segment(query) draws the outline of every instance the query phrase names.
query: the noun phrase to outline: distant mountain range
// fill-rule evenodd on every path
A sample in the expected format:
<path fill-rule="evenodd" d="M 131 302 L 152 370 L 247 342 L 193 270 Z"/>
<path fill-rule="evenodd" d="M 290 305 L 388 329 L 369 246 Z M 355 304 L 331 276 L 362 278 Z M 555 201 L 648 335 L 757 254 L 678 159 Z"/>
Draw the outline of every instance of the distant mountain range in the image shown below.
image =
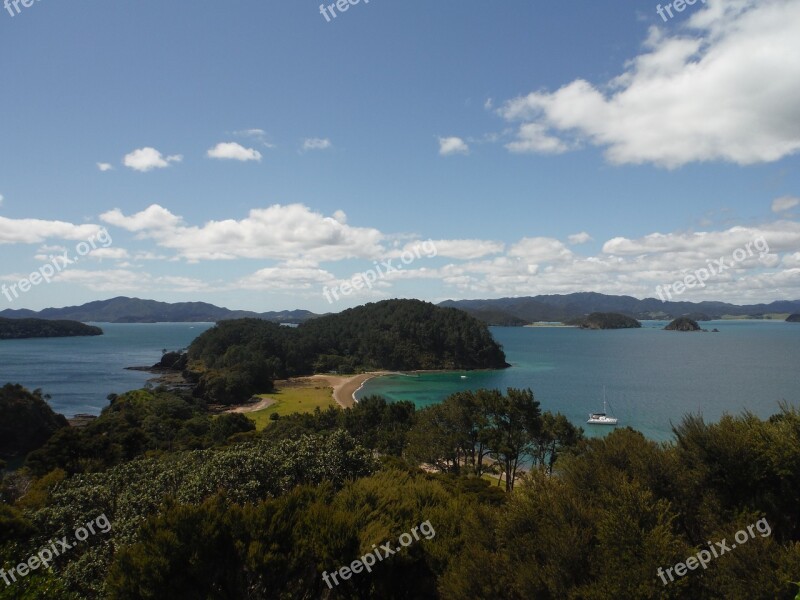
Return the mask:
<path fill-rule="evenodd" d="M 696 320 L 718 319 L 726 316 L 762 318 L 766 315 L 800 313 L 800 300 L 790 301 L 777 301 L 769 304 L 741 305 L 710 301 L 696 303 L 690 302 L 664 302 L 655 298 L 639 299 L 628 296 L 616 296 L 587 292 L 562 295 L 544 295 L 528 297 L 477 300 L 445 301 L 441 305 L 462 309 L 491 324 L 506 325 L 539 322 L 561 322 L 595 313 L 619 313 L 638 319 L 662 319 L 669 320 L 686 315 Z"/>
<path fill-rule="evenodd" d="M 737 305 L 721 302 L 663 302 L 654 298 L 641 300 L 628 296 L 615 296 L 588 292 L 574 294 L 480 300 L 444 301 L 439 306 L 460 308 L 488 324 L 514 326 L 545 321 L 561 322 L 586 316 L 592 313 L 619 313 L 638 319 L 672 319 L 685 316 L 698 320 L 716 319 L 724 316 L 761 318 L 771 314 L 800 314 L 800 300 L 773 302 L 769 304 Z M 125 297 L 118 297 L 112 299 L 92 302 L 79 306 L 60 308 L 48 308 L 41 311 L 7 309 L 0 312 L 0 317 L 20 319 L 25 318 L 111 323 L 200 322 L 212 322 L 243 318 L 257 318 L 274 322 L 296 324 L 321 316 L 306 310 L 299 310 L 259 313 L 250 311 L 232 310 L 201 302 L 169 303 Z"/>
<path fill-rule="evenodd" d="M 20 310 L 7 309 L 0 312 L 0 317 L 20 319 L 25 318 L 35 318 L 53 320 L 71 320 L 85 322 L 120 323 L 193 322 L 214 322 L 225 320 L 244 318 L 257 318 L 280 323 L 299 323 L 319 315 L 303 310 L 258 313 L 249 311 L 232 310 L 201 302 L 169 303 L 125 297 L 118 297 L 109 300 L 95 301 L 79 306 L 60 308 L 48 308 L 38 312 L 24 309 Z"/>

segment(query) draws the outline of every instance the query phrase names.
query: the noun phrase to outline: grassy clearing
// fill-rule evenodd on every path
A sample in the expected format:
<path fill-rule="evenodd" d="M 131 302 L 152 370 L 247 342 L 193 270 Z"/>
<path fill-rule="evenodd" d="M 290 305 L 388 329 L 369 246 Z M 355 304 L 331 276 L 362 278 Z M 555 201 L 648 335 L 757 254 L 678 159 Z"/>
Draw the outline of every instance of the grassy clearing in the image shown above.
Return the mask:
<path fill-rule="evenodd" d="M 285 416 L 296 413 L 312 413 L 318 406 L 322 411 L 331 406 L 338 406 L 332 396 L 332 388 L 325 386 L 303 385 L 280 387 L 276 393 L 258 395 L 261 399 L 272 399 L 276 403 L 263 410 L 244 414 L 256 424 L 256 428 L 260 431 L 270 424 L 270 415 L 275 414 Z"/>

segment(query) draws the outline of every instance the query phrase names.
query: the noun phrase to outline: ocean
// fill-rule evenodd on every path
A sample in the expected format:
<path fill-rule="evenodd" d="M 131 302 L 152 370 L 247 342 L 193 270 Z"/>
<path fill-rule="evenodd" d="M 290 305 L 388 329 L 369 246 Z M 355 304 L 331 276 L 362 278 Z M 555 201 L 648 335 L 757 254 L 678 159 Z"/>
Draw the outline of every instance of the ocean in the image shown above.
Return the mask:
<path fill-rule="evenodd" d="M 111 393 L 119 393 L 143 387 L 154 375 L 146 372 L 124 370 L 133 366 L 151 366 L 160 360 L 163 349 L 176 350 L 185 348 L 200 334 L 211 327 L 213 323 L 111 324 L 106 323 L 89 323 L 103 328 L 104 336 L 88 337 L 12 340 L 0 340 L 0 384 L 19 383 L 32 390 L 38 388 L 51 396 L 50 405 L 55 411 L 71 417 L 79 413 L 98 415 L 108 403 L 107 396 Z"/>
<path fill-rule="evenodd" d="M 455 391 L 483 388 L 531 388 L 542 409 L 565 414 L 574 424 L 583 426 L 588 436 L 603 435 L 613 429 L 608 426 L 586 424 L 588 413 L 603 410 L 603 387 L 609 403 L 609 412 L 619 419 L 619 426 L 630 426 L 656 441 L 672 439 L 672 424 L 678 424 L 687 413 L 701 413 L 706 420 L 717 421 L 724 413 L 739 414 L 747 409 L 763 419 L 777 412 L 781 399 L 800 407 L 800 324 L 775 321 L 736 321 L 727 320 L 701 323 L 708 330 L 718 328 L 720 333 L 662 331 L 667 322 L 644 320 L 642 329 L 595 331 L 556 327 L 491 328 L 495 339 L 503 345 L 511 368 L 499 371 L 423 374 L 419 376 L 388 376 L 369 380 L 357 394 L 357 399 L 375 393 L 392 400 L 412 400 L 418 408 L 439 402 Z"/>
<path fill-rule="evenodd" d="M 505 350 L 512 367 L 501 371 L 425 374 L 418 376 L 387 376 L 368 381 L 356 397 L 379 393 L 391 400 L 411 400 L 420 408 L 440 401 L 455 391 L 482 388 L 531 388 L 545 411 L 561 412 L 591 435 L 606 434 L 610 427 L 586 425 L 588 413 L 602 410 L 604 386 L 610 412 L 620 419 L 620 426 L 631 426 L 655 441 L 672 439 L 671 426 L 688 413 L 702 413 L 707 420 L 716 421 L 725 411 L 736 415 L 747 409 L 764 418 L 776 413 L 781 399 L 800 407 L 800 324 L 768 321 L 719 321 L 701 324 L 709 330 L 716 327 L 721 333 L 686 333 L 662 331 L 665 322 L 645 321 L 641 330 L 584 331 L 572 328 L 492 328 L 492 333 Z M 187 347 L 196 336 L 214 325 L 210 323 L 164 323 L 160 324 L 98 324 L 106 334 L 98 337 L 17 340 L 0 340 L 0 383 L 13 382 L 50 394 L 53 409 L 69 417 L 77 413 L 97 414 L 107 405 L 107 395 L 142 387 L 152 374 L 124 369 L 157 363 L 164 349 L 175 350 Z"/>

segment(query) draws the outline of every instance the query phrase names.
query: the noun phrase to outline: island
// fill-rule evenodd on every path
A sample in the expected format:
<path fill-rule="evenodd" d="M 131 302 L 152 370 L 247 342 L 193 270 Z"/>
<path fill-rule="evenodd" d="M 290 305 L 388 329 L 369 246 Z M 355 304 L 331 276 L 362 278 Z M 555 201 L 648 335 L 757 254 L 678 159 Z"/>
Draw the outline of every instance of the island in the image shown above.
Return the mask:
<path fill-rule="evenodd" d="M 800 314 L 791 314 L 786 320 L 786 322 L 796 323 L 800 322 Z"/>
<path fill-rule="evenodd" d="M 618 329 L 641 328 L 641 323 L 637 320 L 631 317 L 617 313 L 605 313 L 595 312 L 586 317 L 582 317 L 565 321 L 565 324 L 570 325 L 577 326 L 583 329 L 601 330 L 614 329 Z"/>
<path fill-rule="evenodd" d="M 272 392 L 274 381 L 320 374 L 352 374 L 385 371 L 409 371 L 499 369 L 508 367 L 503 350 L 493 338 L 486 324 L 462 310 L 442 307 L 416 300 L 389 300 L 366 305 L 307 321 L 296 327 L 288 327 L 260 319 L 225 320 L 199 336 L 189 347 L 187 376 L 196 382 L 195 395 L 210 403 L 228 405 L 244 402 L 255 394 Z"/>
<path fill-rule="evenodd" d="M 47 338 L 64 337 L 95 336 L 103 335 L 103 331 L 99 327 L 87 325 L 77 321 L 34 319 L 16 319 L 0 318 L 0 340 L 7 339 Z"/>
<path fill-rule="evenodd" d="M 674 331 L 689 332 L 698 331 L 702 331 L 702 329 L 697 322 L 687 317 L 679 317 L 667 325 L 663 330 Z"/>

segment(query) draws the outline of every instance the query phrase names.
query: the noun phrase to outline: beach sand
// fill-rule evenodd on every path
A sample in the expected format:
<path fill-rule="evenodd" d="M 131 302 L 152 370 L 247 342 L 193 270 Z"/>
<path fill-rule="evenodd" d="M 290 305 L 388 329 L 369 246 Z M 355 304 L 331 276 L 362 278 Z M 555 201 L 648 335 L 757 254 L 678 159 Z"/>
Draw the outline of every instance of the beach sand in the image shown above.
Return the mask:
<path fill-rule="evenodd" d="M 307 379 L 326 382 L 328 386 L 333 387 L 333 399 L 343 408 L 350 408 L 355 404 L 354 393 L 368 380 L 379 376 L 391 374 L 391 372 L 385 371 L 365 373 L 353 376 L 346 376 L 319 374 L 310 377 Z"/>

